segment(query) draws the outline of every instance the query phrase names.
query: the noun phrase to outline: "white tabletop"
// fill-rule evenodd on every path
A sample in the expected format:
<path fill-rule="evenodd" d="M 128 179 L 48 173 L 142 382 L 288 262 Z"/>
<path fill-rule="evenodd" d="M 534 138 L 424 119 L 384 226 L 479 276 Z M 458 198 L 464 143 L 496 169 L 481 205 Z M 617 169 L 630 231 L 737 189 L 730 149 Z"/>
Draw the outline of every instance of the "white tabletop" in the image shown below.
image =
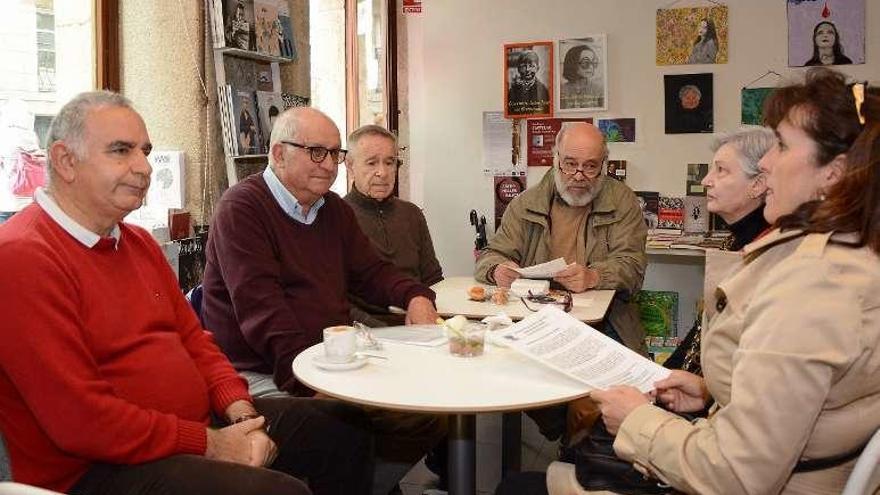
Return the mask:
<path fill-rule="evenodd" d="M 473 277 L 450 277 L 430 287 L 435 291 L 437 311 L 442 316 L 448 316 L 460 314 L 470 318 L 480 319 L 503 311 L 515 321 L 519 320 L 532 313 L 519 298 L 511 296 L 506 305 L 497 305 L 489 301 L 480 302 L 470 300 L 467 293 L 468 288 L 477 285 L 486 285 L 478 283 Z M 604 318 L 615 292 L 614 290 L 589 290 L 583 293 L 573 294 L 573 306 L 570 314 L 579 320 L 588 323 L 598 323 Z"/>
<path fill-rule="evenodd" d="M 323 344 L 318 344 L 300 353 L 293 361 L 293 374 L 304 384 L 315 390 L 347 401 L 399 410 L 444 413 L 471 413 L 529 409 L 573 400 L 588 394 L 586 386 L 511 350 L 497 347 L 487 343 L 483 356 L 467 358 L 451 356 L 446 345 L 435 347 L 421 347 L 401 344 L 383 343 L 383 350 L 368 352 L 388 356 L 386 360 L 372 358 L 361 368 L 348 371 L 326 371 L 319 368 L 312 362 L 315 356 L 323 355 Z"/>

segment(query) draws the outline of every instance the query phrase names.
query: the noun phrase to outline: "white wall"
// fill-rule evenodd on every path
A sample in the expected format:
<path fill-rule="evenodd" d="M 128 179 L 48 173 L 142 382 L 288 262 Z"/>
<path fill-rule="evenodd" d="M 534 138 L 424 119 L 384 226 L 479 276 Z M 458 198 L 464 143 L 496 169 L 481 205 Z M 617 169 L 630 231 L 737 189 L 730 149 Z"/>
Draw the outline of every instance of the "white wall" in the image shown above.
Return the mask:
<path fill-rule="evenodd" d="M 715 130 L 734 129 L 740 122 L 740 88 L 770 68 L 784 75 L 799 74 L 804 69 L 787 67 L 787 26 L 784 0 L 729 0 L 730 47 L 727 65 L 655 66 L 655 10 L 670 4 L 669 0 L 426 0 L 423 14 L 406 18 L 409 102 L 410 172 L 411 199 L 425 210 L 439 258 L 447 275 L 464 275 L 472 272 L 473 230 L 467 222 L 467 212 L 474 207 L 488 218 L 493 216 L 492 179 L 481 174 L 481 112 L 502 110 L 502 43 L 558 39 L 596 33 L 608 34 L 609 111 L 593 114 L 597 117 L 637 117 L 637 145 L 612 145 L 611 157 L 628 160 L 628 185 L 634 189 L 656 190 L 670 195 L 684 195 L 685 163 L 709 162 L 712 134 L 664 135 L 663 74 L 714 72 Z M 844 67 L 846 72 L 863 79 L 880 80 L 880 0 L 866 0 L 866 65 Z M 545 169 L 531 171 L 528 183 L 536 184 Z M 712 5 L 696 0 L 677 3 L 676 7 Z"/>

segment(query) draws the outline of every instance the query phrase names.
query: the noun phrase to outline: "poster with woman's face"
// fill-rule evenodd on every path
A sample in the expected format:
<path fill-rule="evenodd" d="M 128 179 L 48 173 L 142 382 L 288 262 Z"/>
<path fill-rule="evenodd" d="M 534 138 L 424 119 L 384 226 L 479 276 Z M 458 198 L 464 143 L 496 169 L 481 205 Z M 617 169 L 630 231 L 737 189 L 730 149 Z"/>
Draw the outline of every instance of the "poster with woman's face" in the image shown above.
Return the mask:
<path fill-rule="evenodd" d="M 553 85 L 553 45 L 551 41 L 544 42 L 504 44 L 504 82 L 505 118 L 533 117 L 552 117 Z"/>
<path fill-rule="evenodd" d="M 787 0 L 789 67 L 824 65 L 864 64 L 865 60 L 865 0 Z"/>
<path fill-rule="evenodd" d="M 558 96 L 556 109 L 560 112 L 579 112 L 601 110 L 607 109 L 607 61 L 606 38 L 604 34 L 585 36 L 581 38 L 558 40 L 558 87 L 557 92 Z"/>
<path fill-rule="evenodd" d="M 658 9 L 656 17 L 656 65 L 701 64 L 727 64 L 728 38 L 728 11 L 726 6 L 714 6 L 712 7 L 701 7 L 670 9 Z"/>

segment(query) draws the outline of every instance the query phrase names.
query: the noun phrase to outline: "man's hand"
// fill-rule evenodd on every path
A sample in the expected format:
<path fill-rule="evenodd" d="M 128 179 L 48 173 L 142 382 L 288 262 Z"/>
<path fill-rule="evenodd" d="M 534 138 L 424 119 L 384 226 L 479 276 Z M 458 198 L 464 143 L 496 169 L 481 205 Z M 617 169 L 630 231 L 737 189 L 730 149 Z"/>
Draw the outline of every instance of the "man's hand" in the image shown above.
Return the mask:
<path fill-rule="evenodd" d="M 243 421 L 218 430 L 207 429 L 207 446 L 205 454 L 206 458 L 248 465 L 259 465 L 252 459 L 253 448 L 248 434 L 255 431 L 261 431 L 265 423 L 265 419 L 261 416 L 256 418 Z"/>
<path fill-rule="evenodd" d="M 515 262 L 509 260 L 495 266 L 492 277 L 498 287 L 510 288 L 513 281 L 520 277 L 520 274 L 513 269 L 521 267 Z"/>
<path fill-rule="evenodd" d="M 429 299 L 423 296 L 416 296 L 409 301 L 405 320 L 405 324 L 409 325 L 414 324 L 435 324 L 439 317 L 433 304 Z"/>
<path fill-rule="evenodd" d="M 563 270 L 556 275 L 553 280 L 563 286 L 572 293 L 579 293 L 595 287 L 599 281 L 599 276 L 598 272 L 578 263 L 571 263 Z"/>
<path fill-rule="evenodd" d="M 273 462 L 278 452 L 276 444 L 274 442 L 263 429 L 255 429 L 246 435 L 250 443 L 251 448 L 250 453 L 250 460 L 249 465 L 256 467 L 267 467 Z"/>
<path fill-rule="evenodd" d="M 630 386 L 616 386 L 603 391 L 594 391 L 589 394 L 599 405 L 603 419 L 609 433 L 616 435 L 621 425 L 627 416 L 635 409 L 644 404 L 651 402 L 650 398 L 635 388 Z"/>
<path fill-rule="evenodd" d="M 704 409 L 710 396 L 703 377 L 681 370 L 673 370 L 668 377 L 655 383 L 657 398 L 659 402 L 663 404 L 670 410 L 678 413 L 697 412 Z"/>

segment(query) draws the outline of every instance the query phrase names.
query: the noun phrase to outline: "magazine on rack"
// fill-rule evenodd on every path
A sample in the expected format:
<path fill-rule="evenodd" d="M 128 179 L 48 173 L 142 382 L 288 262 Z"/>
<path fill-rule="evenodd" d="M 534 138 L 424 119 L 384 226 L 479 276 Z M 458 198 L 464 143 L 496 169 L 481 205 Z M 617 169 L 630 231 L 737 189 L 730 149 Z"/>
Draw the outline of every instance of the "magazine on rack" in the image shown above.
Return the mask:
<path fill-rule="evenodd" d="M 502 341 L 510 347 L 585 384 L 592 389 L 605 389 L 617 385 L 630 385 L 646 393 L 654 388 L 653 383 L 670 375 L 668 370 L 638 354 L 554 306 L 549 305 L 508 328 L 493 332 L 493 339 Z"/>

